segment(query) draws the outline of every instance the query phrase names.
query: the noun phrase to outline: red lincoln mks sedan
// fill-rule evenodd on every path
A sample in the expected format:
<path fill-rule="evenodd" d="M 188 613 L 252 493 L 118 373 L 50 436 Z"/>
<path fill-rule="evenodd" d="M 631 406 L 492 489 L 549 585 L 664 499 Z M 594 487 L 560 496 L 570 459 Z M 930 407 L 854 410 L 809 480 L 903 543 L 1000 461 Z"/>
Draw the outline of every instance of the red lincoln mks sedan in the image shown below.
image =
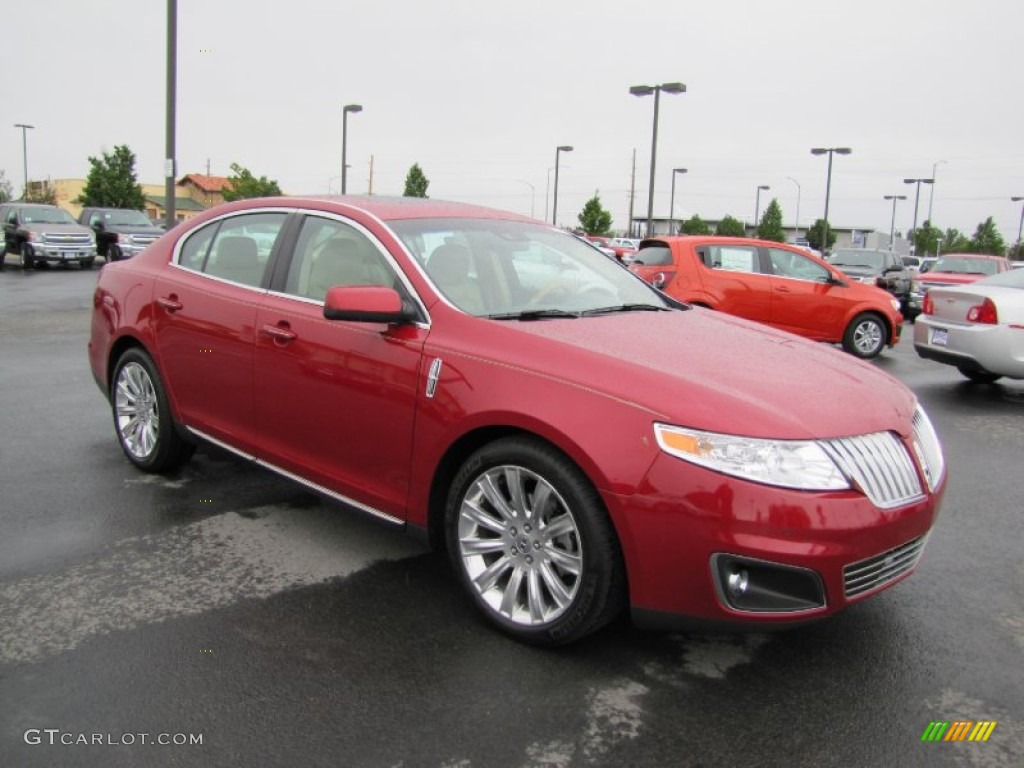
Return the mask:
<path fill-rule="evenodd" d="M 787 625 L 824 617 L 896 583 L 916 568 L 946 484 L 943 453 L 928 418 L 909 389 L 871 365 L 782 331 L 676 302 L 569 234 L 521 216 L 467 205 L 415 199 L 282 197 L 241 201 L 214 208 L 166 234 L 136 258 L 104 266 L 95 293 L 89 357 L 95 379 L 110 402 L 117 439 L 128 459 L 144 472 L 168 472 L 189 458 L 196 443 L 212 443 L 446 549 L 468 596 L 491 622 L 520 640 L 549 645 L 570 642 L 598 629 L 627 607 L 644 626 Z"/>

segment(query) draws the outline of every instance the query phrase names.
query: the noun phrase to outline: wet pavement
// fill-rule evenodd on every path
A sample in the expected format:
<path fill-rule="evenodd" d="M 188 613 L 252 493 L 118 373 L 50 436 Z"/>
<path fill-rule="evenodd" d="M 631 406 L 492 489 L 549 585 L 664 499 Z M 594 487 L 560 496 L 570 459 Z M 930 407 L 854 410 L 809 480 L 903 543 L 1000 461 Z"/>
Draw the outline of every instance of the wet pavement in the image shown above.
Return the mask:
<path fill-rule="evenodd" d="M 491 766 L 1021 766 L 1024 762 L 1024 579 L 1021 460 L 1024 450 L 1024 381 L 976 387 L 951 369 L 917 359 L 909 336 L 875 363 L 916 390 L 944 442 L 951 475 L 943 511 L 917 572 L 904 583 L 821 624 L 773 635 L 643 634 L 623 621 L 570 648 L 548 651 L 524 647 L 490 630 L 460 593 L 444 557 L 389 529 L 218 451 L 203 449 L 174 477 L 156 478 L 134 471 L 115 443 L 109 411 L 89 372 L 85 352 L 94 273 L 54 269 L 25 274 L 10 265 L 0 274 L 0 766 L 326 765 L 485 768 Z M 921 743 L 924 729 L 934 721 L 997 721 L 987 743 Z"/>

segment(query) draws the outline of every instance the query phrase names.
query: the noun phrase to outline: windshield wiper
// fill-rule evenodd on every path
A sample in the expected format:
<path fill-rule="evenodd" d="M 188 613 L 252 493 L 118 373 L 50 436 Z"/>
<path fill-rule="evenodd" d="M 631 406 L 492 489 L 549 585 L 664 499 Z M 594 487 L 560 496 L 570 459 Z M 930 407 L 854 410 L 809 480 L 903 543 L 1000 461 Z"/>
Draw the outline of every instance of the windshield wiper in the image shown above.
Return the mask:
<path fill-rule="evenodd" d="M 588 316 L 621 312 L 646 311 L 668 311 L 670 307 L 659 306 L 643 303 L 631 303 L 598 308 L 584 311 L 580 314 Z"/>
<path fill-rule="evenodd" d="M 578 319 L 582 315 L 577 312 L 571 312 L 559 309 L 537 309 L 535 310 L 527 310 L 520 312 L 516 312 L 486 315 L 489 319 L 504 320 L 522 320 L 526 321 L 535 320 L 557 318 L 571 318 Z"/>

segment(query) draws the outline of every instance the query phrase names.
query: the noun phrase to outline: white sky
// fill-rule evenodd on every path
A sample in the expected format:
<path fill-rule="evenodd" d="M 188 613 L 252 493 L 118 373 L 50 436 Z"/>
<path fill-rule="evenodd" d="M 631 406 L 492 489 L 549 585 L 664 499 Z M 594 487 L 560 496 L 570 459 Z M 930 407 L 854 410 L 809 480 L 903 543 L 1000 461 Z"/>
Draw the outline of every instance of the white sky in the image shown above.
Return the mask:
<path fill-rule="evenodd" d="M 829 219 L 835 226 L 889 229 L 892 209 L 884 194 L 908 194 L 897 206 L 897 230 L 912 226 L 915 190 L 904 177 L 929 177 L 938 160 L 934 222 L 971 234 L 984 217 L 993 216 L 1008 242 L 1015 240 L 1021 207 L 1008 198 L 1024 194 L 1024 4 L 1018 0 L 743 0 L 606 2 L 602 0 L 178 0 L 178 176 L 193 172 L 229 175 L 233 161 L 278 181 L 286 193 L 323 193 L 340 186 L 342 104 L 361 103 L 365 111 L 348 117 L 349 192 L 366 192 L 372 154 L 374 193 L 400 195 L 408 168 L 418 161 L 430 181 L 430 197 L 474 202 L 543 217 L 556 145 L 576 147 L 560 158 L 559 223 L 570 224 L 596 189 L 620 230 L 627 226 L 632 156 L 636 149 L 636 218 L 645 218 L 654 99 L 629 96 L 630 85 L 684 81 L 689 92 L 661 98 L 654 214 L 668 215 L 672 167 L 690 171 L 677 177 L 676 216 L 753 218 L 757 184 L 772 186 L 761 197 L 761 210 L 776 196 L 792 224 L 800 185 L 800 224 L 804 227 L 823 214 L 827 159 L 810 155 L 811 146 L 851 146 L 854 154 L 834 160 Z M 7 127 L 0 126 L 0 165 L 18 195 L 23 184 L 22 133 L 13 123 L 28 123 L 29 177 L 85 178 L 89 157 L 126 143 L 137 156 L 140 182 L 163 183 L 166 3 L 162 0 L 33 0 L 5 17 L 5 71 L 0 92 Z M 927 216 L 930 188 L 922 184 L 919 223 Z"/>

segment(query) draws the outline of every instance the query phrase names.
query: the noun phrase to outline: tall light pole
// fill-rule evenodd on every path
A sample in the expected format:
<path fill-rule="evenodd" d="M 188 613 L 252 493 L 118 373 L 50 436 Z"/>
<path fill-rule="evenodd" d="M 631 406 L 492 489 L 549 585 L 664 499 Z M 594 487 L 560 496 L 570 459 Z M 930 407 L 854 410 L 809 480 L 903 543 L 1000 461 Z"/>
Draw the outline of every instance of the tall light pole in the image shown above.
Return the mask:
<path fill-rule="evenodd" d="M 686 85 L 678 82 L 671 82 L 652 86 L 644 85 L 633 86 L 629 88 L 629 93 L 636 96 L 645 96 L 654 94 L 654 110 L 651 155 L 651 165 L 649 183 L 649 192 L 646 237 L 653 236 L 652 227 L 655 178 L 658 124 L 660 93 L 663 91 L 671 94 L 686 93 Z"/>
<path fill-rule="evenodd" d="M 685 168 L 677 168 L 672 170 L 672 178 L 670 204 L 670 230 L 669 235 L 678 233 L 672 231 L 674 220 L 674 204 L 676 175 L 679 174 L 685 174 L 689 171 Z"/>
<path fill-rule="evenodd" d="M 895 213 L 896 211 L 896 202 L 899 200 L 905 200 L 907 199 L 906 195 L 884 195 L 884 200 L 892 200 L 892 214 L 890 234 L 890 250 L 894 250 Z"/>
<path fill-rule="evenodd" d="M 928 218 L 927 220 L 931 223 L 934 224 L 932 217 L 935 183 L 937 166 L 941 164 L 945 164 L 948 162 L 944 160 L 940 160 L 933 164 L 932 185 L 930 191 L 929 199 Z"/>
<path fill-rule="evenodd" d="M 553 196 L 552 215 L 552 224 L 557 226 L 558 185 L 559 183 L 559 161 L 561 152 L 569 152 L 573 151 L 573 147 L 569 145 L 564 145 L 556 147 L 556 158 Z"/>
<path fill-rule="evenodd" d="M 165 229 L 171 229 L 176 221 L 176 72 L 177 48 L 177 0 L 168 0 L 167 7 L 166 81 L 165 167 Z"/>
<path fill-rule="evenodd" d="M 755 205 L 754 230 L 756 231 L 758 226 L 759 206 L 759 202 L 760 192 L 763 190 L 769 190 L 771 186 L 767 185 L 758 185 L 756 192 Z"/>
<path fill-rule="evenodd" d="M 1021 243 L 1022 231 L 1024 231 L 1024 206 L 1023 204 L 1020 219 L 1018 231 L 1018 237 L 1015 252 L 1015 260 L 1019 260 L 1021 257 Z M 1024 196 L 1015 196 L 1010 199 L 1015 202 L 1024 201 Z"/>
<path fill-rule="evenodd" d="M 800 235 L 799 225 L 801 193 L 801 186 L 798 181 L 791 177 L 786 177 L 796 185 L 798 192 L 796 212 L 795 226 L 794 241 L 798 240 Z"/>
<path fill-rule="evenodd" d="M 518 182 L 527 185 L 531 190 L 531 210 L 530 215 L 532 219 L 534 215 L 535 188 L 533 184 L 521 179 L 517 179 Z"/>
<path fill-rule="evenodd" d="M 828 154 L 828 165 L 824 217 L 823 233 L 821 247 L 821 253 L 824 254 L 828 248 L 829 220 L 828 221 L 833 154 L 848 155 L 853 151 L 848 147 L 840 147 L 826 148 L 819 147 L 810 149 L 813 155 Z"/>
<path fill-rule="evenodd" d="M 22 197 L 27 200 L 28 198 L 28 182 L 27 159 L 27 130 L 36 128 L 35 126 L 26 124 L 15 124 L 14 127 L 22 129 L 23 139 L 23 153 L 24 175 L 24 189 Z"/>
<path fill-rule="evenodd" d="M 363 107 L 358 104 L 348 104 L 343 107 L 343 125 L 342 148 L 341 188 L 341 194 L 347 194 L 347 117 L 349 113 L 357 113 L 362 111 Z"/>
<path fill-rule="evenodd" d="M 917 255 L 916 237 L 919 203 L 920 185 L 923 183 L 930 185 L 934 183 L 934 178 L 904 178 L 904 184 L 916 184 L 914 213 L 912 233 L 913 233 L 913 247 L 912 251 L 913 255 Z"/>

